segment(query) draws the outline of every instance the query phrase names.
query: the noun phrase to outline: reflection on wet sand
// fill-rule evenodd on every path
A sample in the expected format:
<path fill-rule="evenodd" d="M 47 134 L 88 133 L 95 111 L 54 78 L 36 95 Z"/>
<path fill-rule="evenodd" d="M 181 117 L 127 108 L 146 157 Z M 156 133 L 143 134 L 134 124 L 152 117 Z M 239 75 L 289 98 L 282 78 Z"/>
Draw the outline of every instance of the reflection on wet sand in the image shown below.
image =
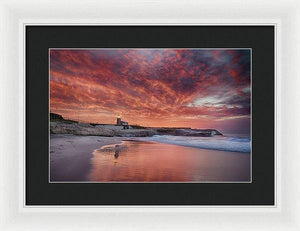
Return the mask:
<path fill-rule="evenodd" d="M 121 144 L 104 146 L 100 149 L 94 151 L 92 161 L 92 168 L 88 178 L 91 181 L 103 182 L 112 181 L 129 181 L 140 182 L 144 181 L 149 182 L 184 181 L 250 181 L 250 155 L 245 153 L 218 151 L 172 145 L 153 142 L 135 141 L 123 141 Z"/>
<path fill-rule="evenodd" d="M 120 145 L 115 145 L 115 154 L 114 155 L 115 159 L 117 159 L 119 155 L 120 149 Z"/>

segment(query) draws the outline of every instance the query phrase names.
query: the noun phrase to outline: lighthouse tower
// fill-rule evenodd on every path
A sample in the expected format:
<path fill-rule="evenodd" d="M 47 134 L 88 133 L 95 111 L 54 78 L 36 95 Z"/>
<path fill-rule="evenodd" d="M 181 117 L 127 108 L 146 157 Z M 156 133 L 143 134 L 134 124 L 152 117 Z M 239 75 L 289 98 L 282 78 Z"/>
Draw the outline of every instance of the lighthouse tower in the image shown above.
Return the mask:
<path fill-rule="evenodd" d="M 121 116 L 119 114 L 117 117 L 117 125 L 120 125 L 118 126 L 122 125 L 121 120 Z"/>

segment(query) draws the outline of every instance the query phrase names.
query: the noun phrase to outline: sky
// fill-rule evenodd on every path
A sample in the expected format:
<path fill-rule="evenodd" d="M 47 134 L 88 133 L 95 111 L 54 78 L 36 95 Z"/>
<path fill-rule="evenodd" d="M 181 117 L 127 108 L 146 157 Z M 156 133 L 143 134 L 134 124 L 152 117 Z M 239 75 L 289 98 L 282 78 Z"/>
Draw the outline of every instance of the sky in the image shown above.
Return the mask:
<path fill-rule="evenodd" d="M 251 50 L 247 49 L 101 49 L 50 49 L 50 111 L 61 115 L 66 118 L 88 122 L 107 124 L 115 123 L 118 114 L 130 124 L 155 127 L 180 127 L 203 128 L 215 128 L 225 133 L 240 134 L 250 134 L 251 108 Z"/>

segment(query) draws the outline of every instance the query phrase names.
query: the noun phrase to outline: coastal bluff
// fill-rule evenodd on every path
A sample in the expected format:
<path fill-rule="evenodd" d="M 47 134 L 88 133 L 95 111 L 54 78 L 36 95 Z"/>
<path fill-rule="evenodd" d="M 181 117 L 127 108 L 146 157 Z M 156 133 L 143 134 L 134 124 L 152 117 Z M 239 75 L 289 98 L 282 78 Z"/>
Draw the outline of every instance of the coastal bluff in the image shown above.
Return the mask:
<path fill-rule="evenodd" d="M 77 121 L 64 119 L 62 116 L 54 113 L 50 113 L 50 134 L 69 134 L 85 136 L 94 136 L 117 137 L 148 137 L 156 135 L 161 135 L 184 136 L 205 137 L 209 137 L 217 135 L 224 135 L 216 129 L 196 129 L 177 127 L 179 128 L 169 127 L 145 127 L 137 125 L 128 125 L 128 129 L 125 129 L 121 126 L 110 124 L 104 124 L 82 123 Z"/>
<path fill-rule="evenodd" d="M 50 134 L 70 134 L 86 136 L 96 136 L 115 137 L 113 136 L 120 137 L 147 137 L 155 135 L 163 135 L 184 136 L 188 136 L 209 137 L 217 135 L 223 135 L 218 130 L 214 129 L 201 129 L 179 128 L 146 128 L 142 127 L 140 128 L 136 128 L 129 126 L 129 129 L 123 129 L 122 126 L 110 125 L 94 125 L 82 123 L 74 123 L 54 122 L 50 122 Z"/>
<path fill-rule="evenodd" d="M 54 122 L 50 122 L 50 133 L 53 134 L 70 134 L 88 136 L 100 136 L 111 137 L 115 136 L 122 137 L 145 137 L 149 136 L 158 135 L 158 134 L 155 130 L 151 129 L 136 129 L 132 128 L 124 130 L 122 126 L 110 125 L 94 125 L 82 123 L 74 123 Z"/>

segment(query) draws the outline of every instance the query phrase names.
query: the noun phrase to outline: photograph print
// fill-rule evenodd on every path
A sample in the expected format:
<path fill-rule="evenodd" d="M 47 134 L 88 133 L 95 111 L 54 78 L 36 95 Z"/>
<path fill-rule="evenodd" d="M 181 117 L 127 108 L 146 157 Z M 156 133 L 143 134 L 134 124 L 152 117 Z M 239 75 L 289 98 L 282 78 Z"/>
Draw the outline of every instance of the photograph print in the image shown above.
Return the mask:
<path fill-rule="evenodd" d="M 176 182 L 185 183 L 228 183 L 240 182 L 251 183 L 252 178 L 251 129 L 251 48 L 167 48 L 163 49 L 113 48 L 49 48 L 49 95 L 50 99 L 49 112 L 50 143 L 49 158 L 49 183 L 67 182 L 100 183 L 152 183 Z"/>

